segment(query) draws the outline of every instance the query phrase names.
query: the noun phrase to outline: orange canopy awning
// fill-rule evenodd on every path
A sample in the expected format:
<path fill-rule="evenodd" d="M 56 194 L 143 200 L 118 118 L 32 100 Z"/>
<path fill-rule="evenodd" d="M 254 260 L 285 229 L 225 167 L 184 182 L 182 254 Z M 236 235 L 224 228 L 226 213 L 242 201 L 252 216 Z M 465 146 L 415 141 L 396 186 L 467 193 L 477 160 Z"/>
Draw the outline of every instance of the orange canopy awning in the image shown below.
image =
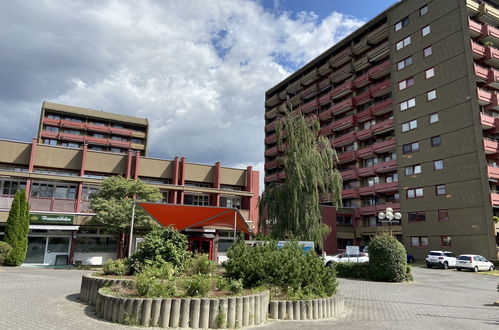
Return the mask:
<path fill-rule="evenodd" d="M 184 205 L 170 204 L 148 203 L 140 202 L 136 204 L 143 209 L 153 218 L 159 223 L 164 226 L 172 225 L 178 230 L 193 228 L 201 228 L 207 226 L 214 226 L 225 227 L 233 230 L 235 224 L 236 230 L 246 233 L 250 233 L 249 227 L 237 209 L 217 207 L 200 206 Z"/>

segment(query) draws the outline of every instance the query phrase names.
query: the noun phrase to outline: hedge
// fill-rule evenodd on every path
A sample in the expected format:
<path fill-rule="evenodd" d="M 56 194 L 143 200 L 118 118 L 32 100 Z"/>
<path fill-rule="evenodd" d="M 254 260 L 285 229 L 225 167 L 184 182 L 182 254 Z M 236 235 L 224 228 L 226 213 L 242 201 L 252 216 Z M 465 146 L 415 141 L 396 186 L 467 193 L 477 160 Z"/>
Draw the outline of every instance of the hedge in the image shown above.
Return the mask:
<path fill-rule="evenodd" d="M 334 263 L 333 266 L 337 273 L 338 278 L 339 277 L 359 279 L 369 279 L 369 263 L 361 263 L 346 262 L 342 263 Z"/>
<path fill-rule="evenodd" d="M 397 282 L 401 282 L 407 279 L 406 273 L 407 267 L 406 251 L 404 247 L 398 240 L 391 236 L 385 235 L 381 235 L 373 238 L 369 244 L 369 273 L 371 278 L 378 281 Z"/>

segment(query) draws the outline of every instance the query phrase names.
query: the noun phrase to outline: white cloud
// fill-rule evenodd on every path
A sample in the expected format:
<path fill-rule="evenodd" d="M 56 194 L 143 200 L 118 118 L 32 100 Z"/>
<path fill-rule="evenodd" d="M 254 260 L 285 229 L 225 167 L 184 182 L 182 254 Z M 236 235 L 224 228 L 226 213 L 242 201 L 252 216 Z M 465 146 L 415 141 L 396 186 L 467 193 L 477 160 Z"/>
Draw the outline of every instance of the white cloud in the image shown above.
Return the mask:
<path fill-rule="evenodd" d="M 312 12 L 299 13 L 294 20 L 289 13 L 274 14 L 265 10 L 256 2 L 230 0 L 192 1 L 174 0 L 166 2 L 145 1 L 133 2 L 111 1 L 23 1 L 13 4 L 6 2 L 0 3 L 0 71 L 5 73 L 0 79 L 0 112 L 10 120 L 0 121 L 1 138 L 28 139 L 35 135 L 40 103 L 45 100 L 148 118 L 151 126 L 150 155 L 162 158 L 185 156 L 191 161 L 207 163 L 222 161 L 224 166 L 255 165 L 260 171 L 263 183 L 264 92 L 290 74 L 292 69 L 309 61 L 363 23 L 359 20 L 333 12 L 322 21 Z M 286 59 L 286 63 L 275 59 Z"/>

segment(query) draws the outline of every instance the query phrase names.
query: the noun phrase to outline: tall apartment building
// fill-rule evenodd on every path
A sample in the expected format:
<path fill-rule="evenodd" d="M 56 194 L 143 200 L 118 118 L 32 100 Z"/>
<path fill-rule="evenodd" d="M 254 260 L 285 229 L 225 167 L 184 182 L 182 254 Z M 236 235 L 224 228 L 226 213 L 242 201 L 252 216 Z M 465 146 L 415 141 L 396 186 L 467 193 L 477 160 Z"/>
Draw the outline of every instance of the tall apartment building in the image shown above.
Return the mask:
<path fill-rule="evenodd" d="M 38 143 L 52 145 L 80 148 L 87 143 L 89 150 L 102 151 L 108 151 L 118 153 L 125 153 L 129 150 L 139 151 L 143 155 L 147 155 L 147 143 L 148 123 L 147 119 L 133 117 L 106 112 L 65 105 L 44 101 L 42 106 L 38 132 Z"/>
<path fill-rule="evenodd" d="M 377 221 L 377 214 L 389 206 L 402 213 L 401 224 L 392 226 L 393 231 L 415 258 L 423 258 L 429 250 L 451 250 L 457 253 L 476 253 L 491 258 L 498 258 L 499 224 L 493 222 L 493 216 L 499 213 L 499 94 L 499 9 L 497 1 L 452 0 L 403 0 L 386 10 L 268 91 L 265 103 L 265 181 L 267 185 L 284 180 L 282 153 L 276 146 L 275 124 L 286 111 L 300 112 L 306 116 L 316 116 L 321 122 L 321 134 L 329 138 L 338 155 L 338 165 L 344 181 L 343 199 L 344 209 L 323 206 L 324 221 L 332 227 L 332 234 L 325 239 L 326 252 L 332 253 L 350 244 L 366 244 L 373 235 L 388 231 L 387 225 Z"/>

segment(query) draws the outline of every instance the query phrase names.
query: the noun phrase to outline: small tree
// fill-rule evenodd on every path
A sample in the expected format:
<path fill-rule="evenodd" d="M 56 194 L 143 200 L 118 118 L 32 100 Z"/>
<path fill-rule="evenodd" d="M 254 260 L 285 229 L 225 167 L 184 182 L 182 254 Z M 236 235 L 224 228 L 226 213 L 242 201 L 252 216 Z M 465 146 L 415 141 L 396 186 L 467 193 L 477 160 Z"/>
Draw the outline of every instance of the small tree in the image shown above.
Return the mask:
<path fill-rule="evenodd" d="M 4 265 L 16 266 L 20 265 L 25 259 L 28 245 L 29 219 L 29 204 L 26 199 L 24 190 L 17 191 L 12 202 L 11 207 L 7 221 L 7 226 L 5 232 L 4 241 L 10 245 L 12 249 L 6 257 L 4 261 Z"/>
<path fill-rule="evenodd" d="M 372 239 L 369 244 L 369 273 L 371 278 L 378 281 L 401 282 L 407 279 L 407 265 L 406 252 L 405 248 L 398 240 L 391 236 L 387 235 L 379 235 Z"/>
<path fill-rule="evenodd" d="M 330 196 L 334 206 L 341 206 L 342 177 L 335 167 L 336 154 L 327 138 L 319 135 L 320 126 L 317 119 L 309 120 L 298 114 L 290 113 L 276 125 L 278 147 L 284 150 L 284 162 L 286 178 L 284 182 L 267 187 L 260 200 L 260 215 L 263 220 L 266 214 L 268 221 L 260 221 L 261 230 L 269 229 L 270 236 L 279 238 L 288 237 L 301 240 L 313 240 L 321 247 L 324 238 L 329 232 L 330 228 L 323 223 L 320 208 L 320 194 Z"/>

